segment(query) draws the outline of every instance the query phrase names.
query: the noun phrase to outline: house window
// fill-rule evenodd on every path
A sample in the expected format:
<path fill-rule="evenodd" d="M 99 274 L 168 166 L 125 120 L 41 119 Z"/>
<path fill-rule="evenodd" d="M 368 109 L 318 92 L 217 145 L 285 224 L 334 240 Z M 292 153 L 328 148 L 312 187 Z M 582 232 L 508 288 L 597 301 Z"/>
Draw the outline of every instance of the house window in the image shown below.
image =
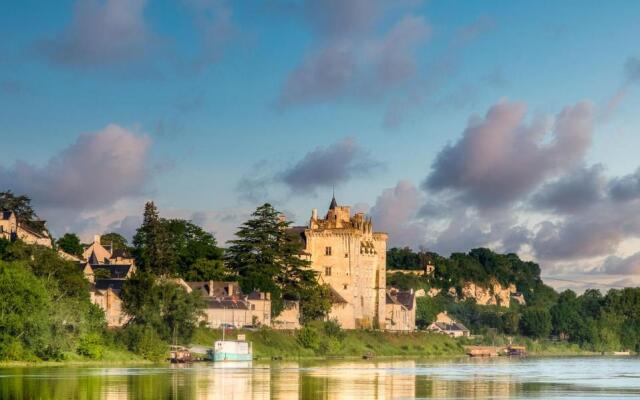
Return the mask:
<path fill-rule="evenodd" d="M 331 276 L 332 272 L 332 267 L 325 267 L 325 276 Z"/>
<path fill-rule="evenodd" d="M 325 255 L 327 256 L 331 256 L 332 254 L 332 248 L 330 246 L 326 246 L 328 247 L 325 247 Z"/>

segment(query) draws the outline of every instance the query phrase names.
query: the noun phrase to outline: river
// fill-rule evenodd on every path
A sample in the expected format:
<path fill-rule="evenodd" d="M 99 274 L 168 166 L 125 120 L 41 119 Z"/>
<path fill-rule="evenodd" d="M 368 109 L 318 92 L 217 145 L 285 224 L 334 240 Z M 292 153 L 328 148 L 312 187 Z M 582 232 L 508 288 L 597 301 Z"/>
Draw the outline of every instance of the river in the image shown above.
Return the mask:
<path fill-rule="evenodd" d="M 255 362 L 247 364 L 195 364 L 190 366 L 126 367 L 46 367 L 0 368 L 0 399 L 7 399 L 357 399 L 411 399 L 415 398 L 464 399 L 530 399 L 603 398 L 640 397 L 640 359 L 633 357 L 565 357 L 561 358 L 508 358 L 435 360 L 405 359 L 399 360 L 296 362 Z"/>

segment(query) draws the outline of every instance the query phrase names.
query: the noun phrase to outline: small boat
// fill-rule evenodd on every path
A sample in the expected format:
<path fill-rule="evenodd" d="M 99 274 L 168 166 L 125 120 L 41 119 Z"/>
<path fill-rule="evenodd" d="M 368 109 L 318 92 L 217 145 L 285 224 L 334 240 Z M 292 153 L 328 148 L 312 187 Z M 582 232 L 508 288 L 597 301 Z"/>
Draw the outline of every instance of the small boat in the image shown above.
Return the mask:
<path fill-rule="evenodd" d="M 218 362 L 221 361 L 249 361 L 253 360 L 251 343 L 243 340 L 220 340 L 215 342 L 214 348 L 207 351 L 207 360 Z"/>
<path fill-rule="evenodd" d="M 616 356 L 627 356 L 631 355 L 631 352 L 629 350 L 625 350 L 623 351 L 617 351 L 613 352 L 613 355 Z"/>
<path fill-rule="evenodd" d="M 192 362 L 192 355 L 190 351 L 186 348 L 182 346 L 173 345 L 170 349 L 170 363 L 188 363 Z"/>
<path fill-rule="evenodd" d="M 511 345 L 505 349 L 508 356 L 526 356 L 526 348 L 525 346 Z"/>

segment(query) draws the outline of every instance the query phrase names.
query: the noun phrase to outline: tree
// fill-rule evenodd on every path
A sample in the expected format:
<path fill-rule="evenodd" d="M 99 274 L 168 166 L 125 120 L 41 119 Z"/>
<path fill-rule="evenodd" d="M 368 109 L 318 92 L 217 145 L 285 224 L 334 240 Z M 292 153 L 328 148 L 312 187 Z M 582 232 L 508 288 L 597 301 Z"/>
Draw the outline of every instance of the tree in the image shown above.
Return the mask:
<path fill-rule="evenodd" d="M 231 245 L 226 252 L 226 259 L 228 267 L 240 276 L 240 283 L 243 291 L 248 292 L 258 290 L 271 293 L 272 303 L 272 316 L 279 315 L 283 307 L 283 297 L 301 300 L 301 307 L 305 307 L 304 303 L 310 301 L 313 296 L 325 296 L 325 292 L 315 289 L 317 285 L 316 274 L 310 267 L 310 262 L 298 257 L 302 248 L 302 243 L 288 231 L 291 222 L 283 220 L 280 213 L 273 208 L 270 204 L 266 203 L 256 209 L 251 218 L 242 225 L 236 234 L 238 239 L 231 241 Z"/>
<path fill-rule="evenodd" d="M 121 292 L 121 296 L 123 303 L 123 309 L 131 318 L 127 325 L 151 327 L 162 339 L 168 341 L 179 340 L 186 343 L 190 338 L 196 326 L 197 320 L 203 305 L 198 291 L 188 293 L 184 288 L 173 281 L 165 278 L 159 278 L 146 271 L 138 271 L 126 281 Z"/>
<path fill-rule="evenodd" d="M 10 190 L 8 191 L 0 192 L 0 210 L 7 211 L 13 211 L 15 214 L 18 221 L 25 223 L 34 220 L 38 218 L 34 210 L 31 205 L 31 199 L 24 195 L 16 196 Z"/>
<path fill-rule="evenodd" d="M 552 326 L 551 315 L 547 309 L 542 308 L 528 307 L 523 313 L 520 322 L 522 333 L 525 335 L 537 338 L 547 338 L 551 332 Z"/>
<path fill-rule="evenodd" d="M 82 255 L 83 251 L 84 250 L 79 237 L 74 233 L 65 233 L 62 237 L 58 239 L 56 243 L 59 248 L 65 252 L 69 254 L 78 256 Z"/>
<path fill-rule="evenodd" d="M 225 269 L 222 258 L 224 252 L 218 246 L 213 235 L 192 222 L 181 219 L 162 219 L 161 222 L 165 227 L 168 235 L 172 258 L 170 268 L 174 274 L 189 280 L 225 280 L 229 275 Z"/>
<path fill-rule="evenodd" d="M 103 245 L 107 244 L 111 245 L 113 250 L 129 250 L 129 245 L 127 239 L 119 233 L 112 232 L 101 235 L 101 242 Z"/>
<path fill-rule="evenodd" d="M 25 353 L 33 352 L 37 355 L 42 355 L 47 345 L 48 339 L 48 317 L 51 300 L 41 280 L 28 271 L 24 264 L 17 262 L 8 263 L 0 261 L 0 319 L 0 359 L 22 359 L 27 358 Z"/>
<path fill-rule="evenodd" d="M 439 296 L 432 298 L 427 296 L 416 298 L 416 326 L 420 329 L 426 329 L 430 324 L 436 320 L 437 314 L 443 310 L 441 302 Z"/>
<path fill-rule="evenodd" d="M 162 222 L 158 214 L 157 208 L 153 202 L 146 202 L 145 207 L 142 226 L 138 228 L 133 240 L 135 250 L 136 262 L 141 269 L 149 271 L 159 275 L 168 275 L 171 271 L 171 258 L 172 260 L 171 247 L 168 238 L 168 233 L 166 227 Z"/>

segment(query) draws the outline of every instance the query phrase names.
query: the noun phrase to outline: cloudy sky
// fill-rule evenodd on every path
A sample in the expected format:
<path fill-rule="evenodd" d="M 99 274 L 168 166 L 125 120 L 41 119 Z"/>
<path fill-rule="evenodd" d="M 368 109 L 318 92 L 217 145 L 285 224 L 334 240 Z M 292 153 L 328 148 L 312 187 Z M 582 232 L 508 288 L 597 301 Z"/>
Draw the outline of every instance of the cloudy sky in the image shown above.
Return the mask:
<path fill-rule="evenodd" d="M 118 231 L 130 236 L 139 223 L 144 201 L 154 199 L 163 215 L 189 218 L 213 231 L 222 243 L 259 203 L 270 201 L 297 223 L 304 224 L 314 206 L 324 213 L 334 187 L 339 202 L 370 213 L 376 228 L 390 233 L 390 244 L 425 248 L 445 254 L 483 245 L 538 261 L 550 283 L 561 286 L 640 284 L 640 144 L 640 44 L 640 1 L 565 1 L 275 0 L 253 1 L 195 0 L 26 0 L 4 5 L 0 17 L 0 187 L 29 195 L 56 236 L 72 230 L 88 240 L 95 232 Z"/>

